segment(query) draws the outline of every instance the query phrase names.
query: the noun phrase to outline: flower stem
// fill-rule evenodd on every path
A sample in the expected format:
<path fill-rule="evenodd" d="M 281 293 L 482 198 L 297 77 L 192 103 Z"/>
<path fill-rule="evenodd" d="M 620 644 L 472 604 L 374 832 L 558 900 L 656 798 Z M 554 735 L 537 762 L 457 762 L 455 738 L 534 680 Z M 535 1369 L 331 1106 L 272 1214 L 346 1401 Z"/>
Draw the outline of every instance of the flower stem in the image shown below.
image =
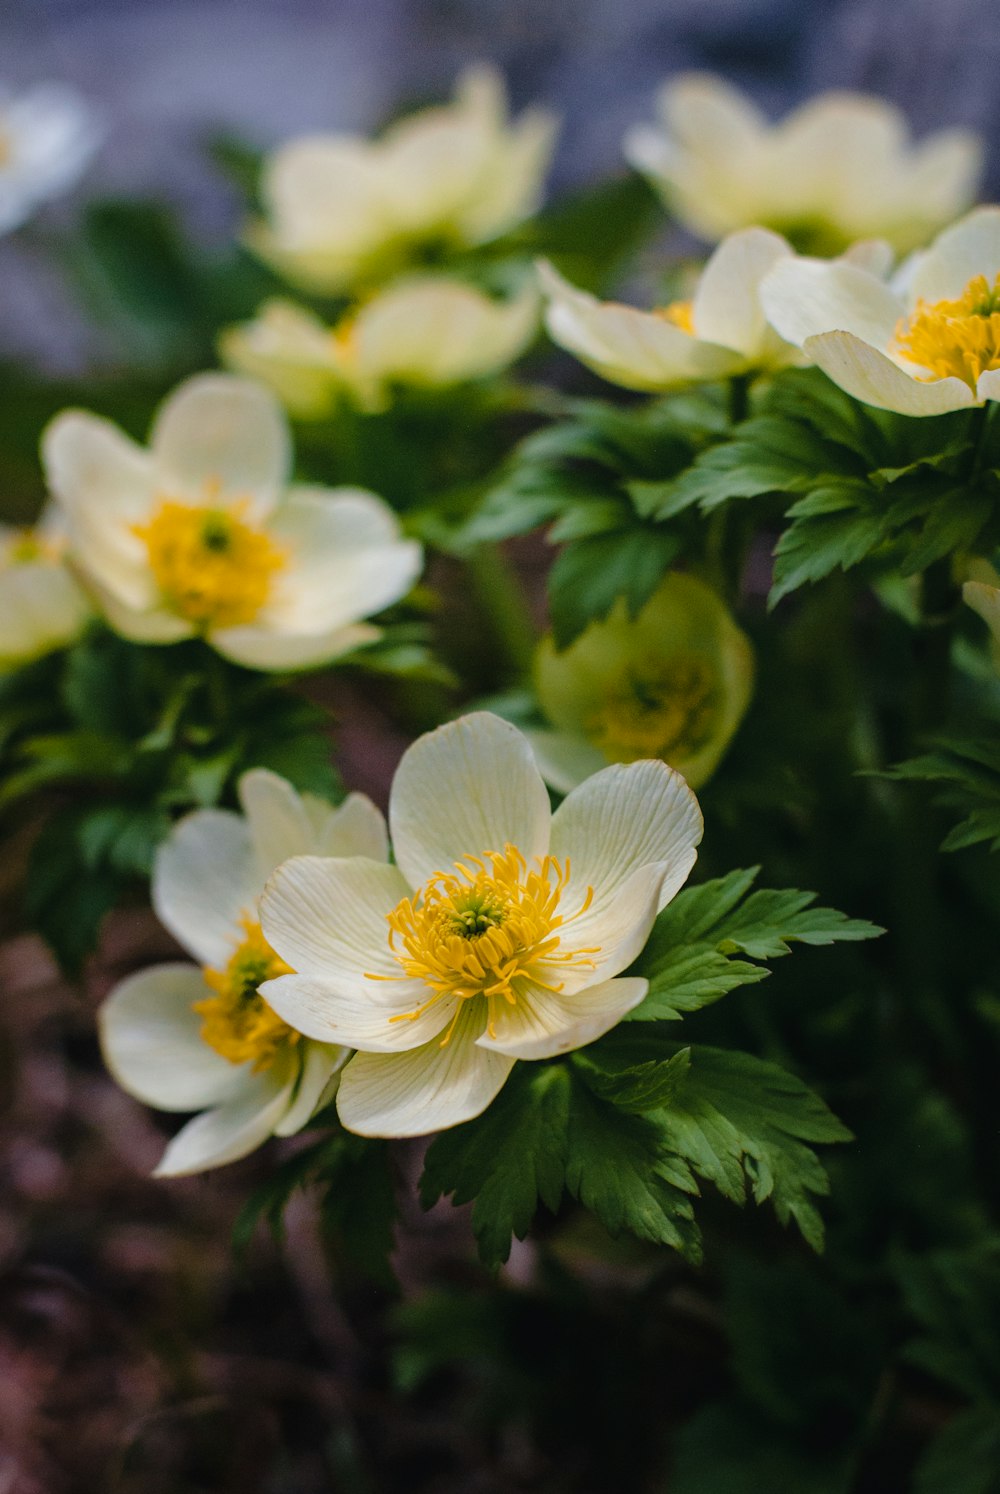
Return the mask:
<path fill-rule="evenodd" d="M 530 675 L 535 639 L 527 604 L 520 585 L 502 550 L 496 546 L 482 546 L 468 555 L 466 562 L 475 596 L 488 622 L 492 648 L 498 660 L 505 683 L 519 682 Z"/>

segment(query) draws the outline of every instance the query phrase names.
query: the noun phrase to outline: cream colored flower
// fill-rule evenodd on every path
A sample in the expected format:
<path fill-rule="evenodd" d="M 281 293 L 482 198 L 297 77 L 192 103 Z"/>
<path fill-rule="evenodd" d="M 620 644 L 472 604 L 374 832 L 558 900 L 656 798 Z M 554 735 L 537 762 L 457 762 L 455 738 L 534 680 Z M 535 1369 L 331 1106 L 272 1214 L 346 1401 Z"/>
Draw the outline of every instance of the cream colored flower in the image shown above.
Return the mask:
<path fill-rule="evenodd" d="M 981 170 L 983 149 L 980 137 L 959 128 L 940 132 L 914 144 L 901 112 L 878 97 L 839 92 L 818 95 L 776 124 L 770 124 L 747 97 L 716 76 L 684 73 L 664 85 L 659 96 L 659 123 L 635 128 L 625 137 L 625 153 L 632 165 L 649 177 L 677 218 L 709 242 L 750 224 L 761 224 L 784 233 L 799 248 L 816 253 L 836 253 L 858 238 L 881 237 L 902 253 L 919 246 L 972 203 Z"/>
<path fill-rule="evenodd" d="M 119 1084 L 135 1098 L 166 1112 L 202 1111 L 173 1137 L 157 1169 L 158 1175 L 183 1175 L 242 1158 L 272 1134 L 287 1136 L 301 1129 L 332 1093 L 347 1052 L 336 1044 L 311 1042 L 283 1022 L 258 994 L 263 981 L 289 968 L 268 945 L 260 929 L 258 901 L 267 877 L 284 859 L 310 852 L 327 856 L 362 857 L 365 867 L 386 862 L 388 851 L 384 819 L 363 795 L 351 794 L 338 809 L 310 795 L 299 796 L 285 781 L 267 770 L 252 770 L 241 777 L 238 791 L 243 813 L 200 810 L 181 820 L 157 854 L 152 885 L 153 905 L 161 921 L 198 964 L 167 964 L 144 970 L 120 982 L 99 1010 L 99 1031 L 106 1064 Z"/>
<path fill-rule="evenodd" d="M 19 95 L 0 90 L 0 233 L 10 232 L 29 218 L 44 202 L 69 190 L 85 171 L 102 140 L 104 132 L 91 105 L 73 89 L 61 84 L 39 84 Z"/>
<path fill-rule="evenodd" d="M 453 104 L 414 113 L 393 125 L 376 141 L 348 135 L 315 135 L 292 140 L 277 150 L 266 163 L 262 184 L 266 220 L 251 226 L 250 244 L 290 280 L 316 291 L 341 291 L 362 282 L 383 279 L 424 245 L 467 246 L 489 241 L 530 215 L 540 203 L 542 182 L 552 153 L 555 125 L 550 115 L 534 109 L 509 123 L 503 81 L 492 68 L 476 68 L 461 75 Z"/>
<path fill-rule="evenodd" d="M 526 739 L 509 722 L 478 712 L 421 737 L 404 755 L 391 790 L 390 823 L 396 864 L 298 857 L 281 867 L 265 889 L 261 916 L 266 938 L 298 974 L 278 977 L 263 989 L 267 1000 L 283 1018 L 315 1041 L 344 1044 L 359 1050 L 344 1068 L 337 1104 L 342 1123 L 364 1135 L 409 1136 L 446 1128 L 479 1115 L 497 1094 L 517 1060 L 550 1058 L 590 1043 L 619 1022 L 647 993 L 646 979 L 619 976 L 643 949 L 658 910 L 677 893 L 693 866 L 703 826 L 697 802 L 681 776 L 657 761 L 605 768 L 569 795 L 554 816 Z"/>
<path fill-rule="evenodd" d="M 224 362 L 270 386 L 293 415 L 309 419 L 327 414 L 339 395 L 345 395 L 364 410 L 379 411 L 390 405 L 392 387 L 443 388 L 496 373 L 515 361 L 531 339 L 538 324 L 538 295 L 532 287 L 507 302 L 497 301 L 461 281 L 422 275 L 398 283 L 368 299 L 331 329 L 309 311 L 283 300 L 268 301 L 254 321 L 223 333 L 221 350 Z"/>
<path fill-rule="evenodd" d="M 633 620 L 621 600 L 607 619 L 595 622 L 565 651 L 557 652 L 550 636 L 542 640 L 535 658 L 535 681 L 538 703 L 555 730 L 526 731 L 544 779 L 564 794 L 611 762 L 661 759 L 682 774 L 691 787 L 697 789 L 713 774 L 750 702 L 755 664 L 751 644 L 713 590 L 693 576 L 671 572 Z"/>
<path fill-rule="evenodd" d="M 75 642 L 93 613 L 87 597 L 65 563 L 65 539 L 55 513 L 50 509 L 36 526 L 22 529 L 0 525 L 0 669 L 15 668 Z"/>
<path fill-rule="evenodd" d="M 867 404 L 909 415 L 934 415 L 1000 398 L 1000 207 L 979 208 L 939 235 L 928 249 L 912 257 L 890 285 L 859 266 L 801 258 L 782 261 L 766 277 L 760 295 L 771 323 L 845 391 Z"/>
<path fill-rule="evenodd" d="M 691 299 L 648 311 L 601 300 L 568 284 L 546 263 L 539 266 L 543 287 L 549 298 L 545 322 L 552 339 L 609 381 L 633 389 L 660 392 L 695 382 L 712 381 L 757 370 L 775 369 L 802 361 L 798 350 L 780 338 L 768 324 L 760 302 L 760 284 L 771 269 L 794 253 L 787 241 L 766 229 L 750 228 L 730 235 L 714 252 L 703 269 Z M 887 246 L 869 243 L 853 246 L 849 257 L 878 268 L 886 266 Z"/>
<path fill-rule="evenodd" d="M 169 643 L 197 635 L 235 662 L 259 669 L 298 669 L 326 662 L 379 635 L 363 620 L 403 596 L 421 571 L 421 547 L 402 538 L 395 516 L 380 499 L 364 491 L 288 485 L 291 455 L 285 415 L 271 393 L 253 382 L 230 375 L 206 374 L 187 380 L 164 403 L 155 420 L 148 450 L 133 444 L 114 424 L 82 411 L 68 411 L 56 417 L 43 435 L 43 458 L 49 484 L 65 515 L 71 556 L 95 594 L 111 626 L 126 637 L 144 643 Z"/>
<path fill-rule="evenodd" d="M 995 668 L 1000 672 L 1000 585 L 980 580 L 967 580 L 963 586 L 963 599 L 983 620 L 989 629 L 991 654 Z"/>

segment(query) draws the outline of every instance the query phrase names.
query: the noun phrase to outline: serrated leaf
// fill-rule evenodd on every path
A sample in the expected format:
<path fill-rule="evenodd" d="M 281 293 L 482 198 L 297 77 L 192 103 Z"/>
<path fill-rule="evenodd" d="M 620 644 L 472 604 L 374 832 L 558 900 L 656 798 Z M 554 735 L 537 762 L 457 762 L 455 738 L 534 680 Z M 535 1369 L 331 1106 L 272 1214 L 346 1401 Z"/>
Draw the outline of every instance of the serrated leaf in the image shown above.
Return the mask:
<path fill-rule="evenodd" d="M 713 1003 L 733 989 L 765 979 L 770 972 L 764 967 L 733 959 L 710 944 L 680 946 L 664 954 L 653 964 L 647 964 L 644 957 L 638 969 L 649 978 L 649 990 L 642 1003 L 624 1018 L 625 1022 L 643 1022 L 655 1020 L 672 1020 Z"/>
<path fill-rule="evenodd" d="M 667 1106 L 676 1096 L 690 1068 L 690 1049 L 683 1049 L 666 1060 L 653 1059 L 642 1063 L 617 1067 L 607 1066 L 608 1060 L 600 1065 L 584 1050 L 576 1056 L 576 1069 L 596 1096 L 630 1113 L 640 1114 Z"/>
<path fill-rule="evenodd" d="M 624 598 L 633 618 L 642 609 L 682 547 L 680 537 L 666 530 L 636 525 L 629 528 L 574 541 L 562 548 L 551 570 L 548 583 L 550 617 L 557 649 L 566 649 L 591 621 L 605 618 L 619 598 Z"/>

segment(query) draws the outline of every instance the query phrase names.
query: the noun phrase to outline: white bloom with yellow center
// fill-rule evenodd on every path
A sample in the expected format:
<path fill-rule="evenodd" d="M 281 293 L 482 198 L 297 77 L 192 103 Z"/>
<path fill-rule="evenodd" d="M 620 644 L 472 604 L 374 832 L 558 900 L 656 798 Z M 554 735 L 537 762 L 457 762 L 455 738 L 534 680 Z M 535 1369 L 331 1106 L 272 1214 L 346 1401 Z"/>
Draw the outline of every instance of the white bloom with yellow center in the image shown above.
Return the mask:
<path fill-rule="evenodd" d="M 350 135 L 320 134 L 294 139 L 275 151 L 266 164 L 261 188 L 267 218 L 250 229 L 250 244 L 291 280 L 318 291 L 340 291 L 366 280 L 383 279 L 423 245 L 466 246 L 489 241 L 530 215 L 540 204 L 542 183 L 552 154 L 555 126 L 550 114 L 534 109 L 509 122 L 503 81 L 495 69 L 471 69 L 460 77 L 453 104 L 419 111 L 391 126 L 377 142 Z"/>
<path fill-rule="evenodd" d="M 66 541 L 56 513 L 49 509 L 37 525 L 27 528 L 0 526 L 0 669 L 15 668 L 75 642 L 93 613 L 88 599 L 65 562 Z"/>
<path fill-rule="evenodd" d="M 981 171 L 983 147 L 979 137 L 963 129 L 949 129 L 914 144 L 901 111 L 877 97 L 835 91 L 814 97 L 777 124 L 771 124 L 745 95 L 713 74 L 682 74 L 664 85 L 658 98 L 659 123 L 633 128 L 623 145 L 628 161 L 651 180 L 677 218 L 709 242 L 750 224 L 762 224 L 786 234 L 801 250 L 833 254 L 858 238 L 881 237 L 902 253 L 919 246 L 971 204 Z"/>
<path fill-rule="evenodd" d="M 396 518 L 380 498 L 359 490 L 288 486 L 291 455 L 286 418 L 274 396 L 256 383 L 230 375 L 206 373 L 186 381 L 165 402 L 155 419 L 148 450 L 135 445 L 112 423 L 80 410 L 58 415 L 43 435 L 43 458 L 49 484 L 65 515 L 72 559 L 93 590 L 111 626 L 127 638 L 146 643 L 171 643 L 197 634 L 235 662 L 259 669 L 298 669 L 326 662 L 379 635 L 363 620 L 404 596 L 421 571 L 421 547 L 402 538 Z"/>
<path fill-rule="evenodd" d="M 69 190 L 84 173 L 105 133 L 93 108 L 74 90 L 60 83 L 39 84 L 17 96 L 0 89 L 0 233 L 11 231 L 28 219 L 42 203 Z"/>
<path fill-rule="evenodd" d="M 385 820 L 365 796 L 352 793 L 338 809 L 310 795 L 300 796 L 279 776 L 259 768 L 243 775 L 238 788 L 243 815 L 219 810 L 199 810 L 180 821 L 156 855 L 151 894 L 158 918 L 199 965 L 168 964 L 141 971 L 118 984 L 100 1009 L 99 1030 L 105 1061 L 116 1080 L 130 1095 L 162 1111 L 202 1111 L 172 1139 L 156 1172 L 162 1176 L 198 1172 L 243 1157 L 271 1135 L 293 1135 L 331 1095 L 347 1051 L 335 1044 L 311 1042 L 280 1019 L 259 994 L 262 983 L 291 968 L 272 951 L 260 930 L 258 900 L 269 874 L 285 859 L 309 852 L 336 857 L 362 857 L 366 867 L 388 859 Z"/>
<path fill-rule="evenodd" d="M 754 675 L 753 648 L 716 593 L 694 576 L 671 571 L 634 618 L 621 599 L 607 618 L 592 623 L 567 649 L 558 652 L 550 635 L 541 640 L 533 666 L 538 703 L 554 729 L 532 729 L 526 733 L 545 781 L 563 794 L 608 764 L 658 757 L 679 771 L 694 790 L 707 781 L 719 763 L 750 702 Z"/>
<path fill-rule="evenodd" d="M 532 286 L 507 302 L 499 301 L 462 282 L 441 277 L 423 276 L 403 280 L 360 304 L 332 329 L 307 310 L 285 300 L 269 300 L 253 322 L 229 329 L 220 340 L 223 359 L 228 365 L 269 385 L 292 415 L 307 419 L 325 416 L 342 393 L 366 411 L 381 411 L 390 404 L 392 387 L 444 388 L 497 373 L 516 359 L 532 339 L 538 324 L 538 295 Z"/>
<path fill-rule="evenodd" d="M 269 943 L 297 971 L 265 985 L 265 999 L 288 1022 L 314 1040 L 358 1049 L 343 1071 L 337 1104 L 343 1125 L 363 1135 L 415 1136 L 454 1125 L 480 1114 L 500 1090 L 516 1061 L 552 1058 L 594 1041 L 640 1003 L 647 991 L 646 979 L 620 975 L 642 950 L 659 909 L 678 892 L 694 863 L 703 825 L 697 802 L 681 776 L 659 761 L 608 767 L 570 794 L 554 815 L 526 739 L 513 726 L 487 713 L 477 712 L 419 738 L 403 757 L 392 786 L 389 817 L 396 865 L 309 857 L 289 861 L 270 880 L 262 901 L 261 921 Z"/>
<path fill-rule="evenodd" d="M 771 323 L 846 392 L 869 405 L 910 415 L 935 415 L 1000 398 L 1000 207 L 977 209 L 939 235 L 928 249 L 912 257 L 890 285 L 858 265 L 828 263 L 807 258 L 783 260 L 767 275 L 760 295 Z"/>
<path fill-rule="evenodd" d="M 802 362 L 801 353 L 770 327 L 760 302 L 760 284 L 776 264 L 794 256 L 791 246 L 779 235 L 758 227 L 731 234 L 712 254 L 701 273 L 692 298 L 648 311 L 600 299 L 569 284 L 546 262 L 539 266 L 543 287 L 549 298 L 545 322 L 552 339 L 608 381 L 632 389 L 654 392 Z M 889 250 L 876 242 L 853 246 L 850 257 L 884 270 Z"/>

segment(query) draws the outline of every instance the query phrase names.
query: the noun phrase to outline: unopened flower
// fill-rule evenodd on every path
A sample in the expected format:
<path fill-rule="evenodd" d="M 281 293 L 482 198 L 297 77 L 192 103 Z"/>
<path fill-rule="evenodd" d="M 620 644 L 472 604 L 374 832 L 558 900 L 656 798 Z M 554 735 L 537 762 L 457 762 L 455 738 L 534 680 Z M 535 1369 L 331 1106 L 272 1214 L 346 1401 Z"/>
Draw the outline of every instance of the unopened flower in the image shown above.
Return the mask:
<path fill-rule="evenodd" d="M 503 81 L 492 68 L 476 68 L 461 75 L 453 104 L 419 111 L 394 124 L 376 141 L 350 135 L 318 134 L 292 140 L 277 150 L 266 163 L 262 184 L 265 220 L 250 227 L 250 244 L 291 281 L 319 291 L 341 291 L 362 282 L 379 281 L 429 248 L 459 248 L 492 240 L 536 210 L 553 147 L 554 121 L 547 113 L 534 109 L 509 122 Z"/>
<path fill-rule="evenodd" d="M 0 670 L 21 666 L 76 641 L 92 614 L 91 604 L 65 562 L 65 539 L 55 514 L 50 510 L 36 526 L 25 528 L 0 526 Z"/>
<path fill-rule="evenodd" d="M 137 1099 L 166 1112 L 202 1111 L 173 1137 L 156 1171 L 160 1175 L 188 1174 L 237 1160 L 272 1136 L 297 1132 L 331 1096 L 347 1051 L 335 1044 L 311 1042 L 283 1021 L 259 994 L 262 983 L 289 969 L 268 944 L 260 928 L 258 900 L 269 874 L 286 858 L 308 852 L 341 857 L 363 857 L 365 867 L 387 859 L 387 841 L 383 816 L 366 797 L 352 793 L 337 810 L 311 795 L 299 796 L 284 780 L 266 770 L 251 770 L 240 779 L 239 794 L 243 814 L 202 809 L 181 820 L 157 854 L 152 885 L 153 905 L 161 921 L 198 964 L 172 963 L 145 969 L 119 983 L 100 1009 L 99 1028 L 105 1062 L 120 1085 Z"/>
<path fill-rule="evenodd" d="M 483 712 L 443 726 L 418 740 L 404 756 L 391 789 L 390 824 L 396 865 L 309 857 L 290 860 L 271 879 L 262 902 L 262 924 L 269 943 L 297 972 L 266 984 L 265 999 L 285 1020 L 314 1040 L 359 1049 L 344 1068 L 337 1103 L 343 1125 L 364 1135 L 408 1136 L 446 1128 L 479 1115 L 497 1094 L 518 1059 L 541 1060 L 579 1048 L 604 1034 L 645 997 L 647 980 L 620 975 L 643 949 L 657 913 L 681 888 L 694 863 L 703 825 L 696 800 L 681 776 L 658 761 L 608 767 L 570 794 L 554 815 L 527 741 L 513 726 Z"/>
<path fill-rule="evenodd" d="M 846 392 L 867 404 L 909 415 L 935 415 L 1000 398 L 1000 207 L 979 208 L 940 234 L 928 249 L 912 257 L 890 285 L 860 266 L 801 258 L 782 261 L 767 275 L 760 295 L 771 323 Z"/>
<path fill-rule="evenodd" d="M 886 238 L 899 253 L 918 247 L 972 203 L 981 170 L 983 147 L 979 137 L 963 129 L 949 129 L 914 144 L 901 111 L 877 97 L 841 92 L 821 94 L 772 125 L 745 95 L 712 74 L 683 74 L 664 85 L 659 96 L 659 123 L 632 128 L 625 140 L 625 153 L 632 165 L 648 177 L 680 221 L 710 242 L 751 223 L 782 231 L 800 250 L 834 254 L 858 238 Z"/>
<path fill-rule="evenodd" d="M 527 732 L 544 779 L 564 794 L 609 763 L 660 758 L 681 773 L 692 788 L 698 788 L 713 774 L 750 702 L 755 664 L 751 644 L 713 590 L 692 576 L 671 572 L 634 619 L 620 601 L 606 620 L 593 622 L 568 649 L 558 653 L 550 636 L 542 640 L 535 659 L 535 686 L 540 708 L 554 729 Z"/>
<path fill-rule="evenodd" d="M 421 276 L 399 282 L 362 303 L 332 329 L 307 310 L 283 299 L 268 301 L 253 322 L 226 331 L 220 348 L 229 366 L 266 382 L 292 414 L 304 418 L 323 417 L 341 394 L 365 410 L 378 411 L 390 404 L 392 387 L 443 388 L 499 372 L 519 356 L 533 336 L 538 322 L 538 297 L 532 288 L 503 303 L 466 284 L 441 277 Z"/>
<path fill-rule="evenodd" d="M 783 339 L 769 326 L 760 302 L 760 283 L 776 264 L 794 255 L 790 244 L 779 235 L 758 227 L 733 233 L 715 250 L 703 269 L 691 299 L 647 311 L 614 302 L 604 302 L 564 281 L 548 263 L 540 266 L 542 285 L 550 298 L 545 323 L 552 339 L 609 381 L 631 389 L 660 392 L 695 382 L 712 381 L 759 370 L 776 369 L 802 361 L 799 350 Z M 876 267 L 884 267 L 887 249 L 878 243 L 854 245 L 850 255 Z"/>
<path fill-rule="evenodd" d="M 0 233 L 10 232 L 29 218 L 45 202 L 69 190 L 83 174 L 104 136 L 95 110 L 76 91 L 62 84 L 39 84 L 19 95 L 0 89 Z"/>
<path fill-rule="evenodd" d="M 43 435 L 43 457 L 49 484 L 65 515 L 71 555 L 94 592 L 111 626 L 125 637 L 144 643 L 171 643 L 197 634 L 233 661 L 258 669 L 297 669 L 326 662 L 379 635 L 363 620 L 403 596 L 422 567 L 420 546 L 402 538 L 395 516 L 377 496 L 358 490 L 288 485 L 291 459 L 286 417 L 272 394 L 253 382 L 230 375 L 206 374 L 187 380 L 168 398 L 155 419 L 148 450 L 135 445 L 114 425 L 87 412 L 69 411 L 57 416 Z"/>

